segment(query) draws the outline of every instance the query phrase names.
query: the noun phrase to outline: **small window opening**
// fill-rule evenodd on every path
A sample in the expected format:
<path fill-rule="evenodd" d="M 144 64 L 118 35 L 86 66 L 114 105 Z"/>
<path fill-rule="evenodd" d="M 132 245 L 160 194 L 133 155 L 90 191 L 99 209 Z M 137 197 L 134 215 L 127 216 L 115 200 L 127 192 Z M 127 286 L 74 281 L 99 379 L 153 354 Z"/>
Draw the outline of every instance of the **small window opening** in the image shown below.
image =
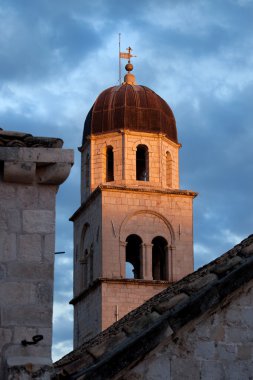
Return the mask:
<path fill-rule="evenodd" d="M 106 152 L 106 182 L 114 181 L 114 161 L 113 148 L 110 146 L 108 146 Z"/>
<path fill-rule="evenodd" d="M 153 280 L 166 280 L 166 264 L 167 246 L 168 244 L 166 240 L 162 237 L 158 236 L 159 237 L 155 237 L 152 241 L 153 246 L 152 249 L 152 270 Z"/>
<path fill-rule="evenodd" d="M 141 256 L 142 242 L 141 238 L 137 235 L 133 234 L 128 236 L 126 240 L 127 244 L 126 249 L 126 277 L 129 278 L 134 278 L 136 279 L 141 278 L 140 265 L 141 260 L 140 259 Z"/>
<path fill-rule="evenodd" d="M 145 181 L 149 181 L 149 156 L 148 147 L 144 145 L 139 145 L 137 146 L 136 155 L 136 180 Z"/>

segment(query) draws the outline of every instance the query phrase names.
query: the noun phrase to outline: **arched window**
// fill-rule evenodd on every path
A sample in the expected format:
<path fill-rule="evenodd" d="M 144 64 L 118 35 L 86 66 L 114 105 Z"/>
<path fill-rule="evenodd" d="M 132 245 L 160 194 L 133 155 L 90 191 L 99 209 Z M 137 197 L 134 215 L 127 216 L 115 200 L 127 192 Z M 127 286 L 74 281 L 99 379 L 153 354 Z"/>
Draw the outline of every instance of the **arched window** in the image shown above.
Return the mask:
<path fill-rule="evenodd" d="M 141 267 L 140 269 L 141 262 L 141 257 L 142 241 L 141 239 L 138 235 L 132 234 L 127 237 L 126 242 L 127 242 L 126 249 L 126 277 L 129 278 L 134 278 L 136 279 L 141 278 Z M 133 273 L 128 273 L 131 272 Z"/>
<path fill-rule="evenodd" d="M 136 180 L 145 181 L 149 181 L 149 156 L 148 147 L 145 145 L 139 145 L 137 146 L 136 155 Z"/>
<path fill-rule="evenodd" d="M 172 159 L 171 155 L 169 151 L 167 151 L 166 154 L 166 184 L 168 187 L 172 187 Z"/>
<path fill-rule="evenodd" d="M 160 236 L 157 237 L 155 237 L 152 241 L 153 246 L 152 249 L 152 272 L 153 280 L 166 280 L 167 278 L 166 264 L 167 246 L 168 245 L 167 240 Z"/>
<path fill-rule="evenodd" d="M 85 171 L 86 179 L 85 177 L 86 181 L 86 188 L 89 188 L 90 184 L 90 157 L 89 153 L 87 153 L 85 163 Z"/>
<path fill-rule="evenodd" d="M 114 159 L 113 148 L 112 146 L 108 146 L 106 150 L 106 182 L 114 181 Z"/>

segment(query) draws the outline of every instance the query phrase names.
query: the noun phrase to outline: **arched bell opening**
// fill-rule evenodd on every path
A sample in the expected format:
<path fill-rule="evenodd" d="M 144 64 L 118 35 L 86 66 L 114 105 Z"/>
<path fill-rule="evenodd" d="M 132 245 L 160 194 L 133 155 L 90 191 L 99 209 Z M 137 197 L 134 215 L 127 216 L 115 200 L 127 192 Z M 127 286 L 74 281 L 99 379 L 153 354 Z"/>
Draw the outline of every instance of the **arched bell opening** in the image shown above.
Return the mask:
<path fill-rule="evenodd" d="M 148 147 L 145 145 L 139 145 L 137 146 L 136 155 L 136 180 L 145 181 L 149 181 L 149 156 Z"/>
<path fill-rule="evenodd" d="M 166 265 L 167 249 L 168 243 L 166 239 L 160 236 L 156 236 L 152 241 L 153 246 L 152 249 L 152 272 L 153 280 L 167 280 L 167 270 Z"/>
<path fill-rule="evenodd" d="M 127 237 L 126 242 L 127 243 L 126 248 L 126 276 L 127 278 L 131 278 L 140 279 L 141 277 L 141 256 L 142 244 L 142 240 L 138 235 L 132 234 Z"/>

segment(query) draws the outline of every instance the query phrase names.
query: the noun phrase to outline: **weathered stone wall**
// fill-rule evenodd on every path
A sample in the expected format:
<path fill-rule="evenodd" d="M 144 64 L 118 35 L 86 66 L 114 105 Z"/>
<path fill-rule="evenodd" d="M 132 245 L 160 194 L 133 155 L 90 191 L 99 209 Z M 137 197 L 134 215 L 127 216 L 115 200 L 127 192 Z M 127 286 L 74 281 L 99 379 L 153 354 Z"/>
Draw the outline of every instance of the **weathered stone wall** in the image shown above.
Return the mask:
<path fill-rule="evenodd" d="M 168 286 L 167 282 L 158 282 L 135 280 L 118 280 L 102 279 L 92 287 L 80 296 L 78 302 L 74 303 L 74 348 L 78 347 L 84 342 L 92 338 L 100 332 L 104 330 L 115 322 L 150 298 L 164 289 Z"/>
<path fill-rule="evenodd" d="M 223 380 L 247 380 L 252 379 L 253 367 L 253 281 L 241 289 L 231 299 L 227 299 L 218 309 L 213 310 L 208 315 L 202 315 L 201 318 L 190 323 L 175 336 L 168 338 L 164 337 L 164 341 L 152 352 L 148 355 L 136 366 L 122 375 L 117 376 L 115 379 L 140 380 L 182 380 L 186 379 Z"/>
<path fill-rule="evenodd" d="M 133 191 L 134 189 L 125 190 L 120 188 L 102 188 L 84 207 L 80 209 L 74 219 L 74 236 L 75 246 L 74 269 L 74 296 L 78 301 L 74 302 L 75 312 L 75 347 L 92 337 L 116 321 L 115 311 L 118 304 L 120 318 L 166 287 L 170 283 L 178 280 L 193 271 L 192 212 L 192 204 L 193 196 L 185 194 L 179 195 L 165 193 Z M 90 278 L 90 258 L 89 254 L 91 245 L 93 246 L 93 282 L 98 278 L 115 279 L 126 279 L 126 237 L 131 234 L 138 234 L 143 240 L 142 255 L 142 278 L 149 281 L 153 281 L 152 272 L 152 239 L 157 236 L 163 236 L 168 241 L 167 264 L 168 268 L 167 275 L 167 284 L 154 282 L 152 286 L 148 283 L 142 284 L 133 281 L 126 286 L 125 282 L 111 283 L 103 283 L 102 297 L 92 289 L 88 296 L 80 297 L 78 296 L 92 285 Z M 90 322 L 96 308 L 99 316 L 99 323 Z M 94 291 L 92 304 L 89 298 Z M 87 258 L 84 251 L 88 253 Z M 86 277 L 90 281 L 85 281 Z"/>
<path fill-rule="evenodd" d="M 109 145 L 113 148 L 114 160 L 114 184 L 122 184 L 126 183 L 129 187 L 137 185 L 179 189 L 179 170 L 178 153 L 180 145 L 172 142 L 162 135 L 141 132 L 125 131 L 127 132 L 110 133 L 91 137 L 88 143 L 82 148 L 81 192 L 82 196 L 82 202 L 86 200 L 89 194 L 99 185 L 106 182 L 106 149 Z M 147 145 L 149 154 L 149 181 L 136 181 L 136 151 L 138 145 Z M 169 152 L 172 162 L 168 165 L 167 156 Z M 89 168 L 87 168 L 87 156 L 90 156 Z M 87 182 L 90 186 L 90 192 L 87 188 Z M 171 177 L 169 181 L 167 177 Z"/>
<path fill-rule="evenodd" d="M 89 202 L 83 211 L 78 214 L 74 221 L 74 248 L 75 246 L 73 261 L 74 259 L 74 298 L 79 296 L 91 286 L 94 280 L 102 276 L 102 255 L 101 257 L 102 228 L 101 224 L 102 220 L 101 194 L 97 194 L 91 202 Z M 84 341 L 94 335 L 94 332 L 101 331 L 101 290 L 92 291 L 86 295 L 88 296 L 81 297 L 77 303 L 74 303 L 74 347 L 76 347 Z"/>
<path fill-rule="evenodd" d="M 102 230 L 102 219 L 101 194 L 97 194 L 99 195 L 93 199 L 77 217 L 74 222 L 74 244 L 75 248 L 74 261 L 74 297 L 78 296 L 83 291 L 89 287 L 95 279 L 102 276 L 102 259 L 101 252 Z M 91 266 L 91 258 L 93 262 Z"/>
<path fill-rule="evenodd" d="M 15 375 L 17 379 L 22 378 L 26 379 L 29 374 L 51 364 L 52 320 L 53 285 L 55 233 L 55 198 L 58 187 L 68 176 L 73 160 L 73 152 L 56 148 L 0 147 L 0 161 L 1 165 L 0 174 L 0 379 L 8 378 L 7 371 L 11 379 Z M 34 345 L 22 345 L 22 341 L 32 342 L 35 335 L 43 335 L 43 340 Z M 25 366 L 29 369 L 25 376 Z"/>
<path fill-rule="evenodd" d="M 102 331 L 102 304 L 101 287 L 99 286 L 94 289 L 86 294 L 79 302 L 77 302 L 74 308 L 74 348 L 78 347 L 85 341 L 93 337 L 98 332 Z"/>
<path fill-rule="evenodd" d="M 139 306 L 147 300 L 163 290 L 168 287 L 168 283 L 155 283 L 151 281 L 131 280 L 113 281 L 107 280 L 104 282 L 102 282 L 102 330 L 104 330 L 118 320 L 131 311 Z"/>
<path fill-rule="evenodd" d="M 143 279 L 152 280 L 152 240 L 157 236 L 161 236 L 165 238 L 168 244 L 168 273 L 167 280 L 173 282 L 178 280 L 193 271 L 193 236 L 192 211 L 193 195 L 178 195 L 148 191 L 135 191 L 131 189 L 103 189 L 102 236 L 103 245 L 102 258 L 102 276 L 109 278 L 125 278 L 125 262 L 126 238 L 131 234 L 137 234 L 142 239 L 143 247 Z"/>

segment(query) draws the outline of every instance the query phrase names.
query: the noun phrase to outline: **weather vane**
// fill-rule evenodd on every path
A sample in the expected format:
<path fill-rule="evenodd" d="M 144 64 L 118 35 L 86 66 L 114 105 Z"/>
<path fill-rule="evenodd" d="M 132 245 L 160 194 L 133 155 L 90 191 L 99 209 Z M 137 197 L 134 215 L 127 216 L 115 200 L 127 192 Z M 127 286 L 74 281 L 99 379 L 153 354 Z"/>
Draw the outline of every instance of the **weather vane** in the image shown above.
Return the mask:
<path fill-rule="evenodd" d="M 121 33 L 119 33 L 119 84 L 121 84 L 121 59 L 126 59 L 128 60 L 128 64 L 131 64 L 131 58 L 133 57 L 137 57 L 136 55 L 132 55 L 131 53 L 133 49 L 129 46 L 130 47 L 126 48 L 127 52 L 121 52 L 120 42 Z"/>

